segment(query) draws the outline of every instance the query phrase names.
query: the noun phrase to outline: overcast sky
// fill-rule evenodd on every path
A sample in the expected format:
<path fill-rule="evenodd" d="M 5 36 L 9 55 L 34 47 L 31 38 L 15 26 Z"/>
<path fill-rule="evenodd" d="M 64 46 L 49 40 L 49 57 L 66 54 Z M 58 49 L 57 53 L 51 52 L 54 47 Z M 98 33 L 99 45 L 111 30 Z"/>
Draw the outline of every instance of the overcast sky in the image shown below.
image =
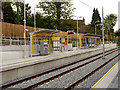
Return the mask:
<path fill-rule="evenodd" d="M 104 8 L 104 16 L 108 15 L 112 13 L 116 14 L 118 17 L 118 3 L 120 0 L 72 0 L 73 6 L 74 7 L 77 9 L 74 11 L 74 15 L 78 17 L 81 16 L 85 18 L 85 23 L 87 24 L 91 22 L 91 20 L 93 12 L 93 8 L 98 8 L 98 10 L 101 16 L 102 14 L 102 5 Z M 26 0 L 26 3 L 29 3 L 32 8 L 33 9 L 40 0 Z M 116 31 L 118 28 L 118 22 L 114 28 L 115 28 Z M 89 7 L 85 5 L 86 4 L 90 6 Z M 84 2 L 85 4 L 83 4 Z"/>

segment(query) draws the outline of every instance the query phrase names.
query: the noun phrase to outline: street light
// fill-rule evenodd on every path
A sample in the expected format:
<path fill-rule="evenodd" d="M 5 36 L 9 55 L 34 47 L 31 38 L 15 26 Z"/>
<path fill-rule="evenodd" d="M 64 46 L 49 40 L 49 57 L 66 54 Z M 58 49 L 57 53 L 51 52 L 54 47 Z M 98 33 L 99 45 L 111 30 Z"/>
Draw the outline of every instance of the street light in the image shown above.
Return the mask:
<path fill-rule="evenodd" d="M 103 45 L 103 59 L 105 59 L 104 50 L 104 10 L 102 6 L 102 25 L 103 25 L 102 29 L 102 33 Z"/>
<path fill-rule="evenodd" d="M 24 58 L 26 58 L 26 17 L 25 8 L 26 10 L 25 4 L 25 0 L 24 1 Z"/>
<path fill-rule="evenodd" d="M 78 18 L 83 18 L 81 16 L 79 17 L 77 17 L 77 50 L 78 48 Z"/>
<path fill-rule="evenodd" d="M 36 16 L 35 13 L 36 15 L 35 8 L 36 8 L 38 7 L 34 7 L 34 31 L 36 31 Z M 35 44 L 36 42 L 36 36 L 35 38 Z"/>
<path fill-rule="evenodd" d="M 34 8 L 34 31 L 36 31 L 36 21 L 35 10 L 35 6 Z"/>
<path fill-rule="evenodd" d="M 36 14 L 35 16 L 36 12 L 36 8 L 37 8 L 39 7 L 34 7 L 34 31 L 36 31 Z"/>

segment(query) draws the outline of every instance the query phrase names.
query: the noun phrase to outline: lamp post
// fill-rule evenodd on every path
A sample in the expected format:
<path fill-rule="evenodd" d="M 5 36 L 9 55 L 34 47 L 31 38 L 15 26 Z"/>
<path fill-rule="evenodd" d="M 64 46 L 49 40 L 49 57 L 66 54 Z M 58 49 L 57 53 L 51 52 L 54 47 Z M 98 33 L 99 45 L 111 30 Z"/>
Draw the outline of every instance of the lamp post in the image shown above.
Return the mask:
<path fill-rule="evenodd" d="M 78 16 L 77 18 L 77 50 L 78 48 Z"/>
<path fill-rule="evenodd" d="M 102 6 L 102 25 L 103 25 L 102 29 L 102 33 L 103 45 L 103 59 L 105 59 L 104 50 L 104 10 Z"/>
<path fill-rule="evenodd" d="M 25 4 L 25 0 L 24 1 L 24 58 L 26 58 L 26 15 L 25 8 L 26 10 Z"/>
<path fill-rule="evenodd" d="M 35 10 L 35 6 L 34 8 L 34 31 L 36 31 L 36 21 Z"/>
<path fill-rule="evenodd" d="M 35 16 L 36 12 L 36 8 L 37 8 L 39 7 L 34 7 L 34 31 L 36 31 L 36 14 Z"/>
<path fill-rule="evenodd" d="M 34 31 L 36 31 L 36 16 L 35 13 L 36 15 L 36 10 L 35 9 L 38 7 L 34 7 L 34 27 Z M 36 36 L 35 38 L 35 45 L 36 43 Z"/>
<path fill-rule="evenodd" d="M 79 17 L 77 17 L 77 50 L 78 48 L 78 18 L 83 18 L 81 16 Z"/>

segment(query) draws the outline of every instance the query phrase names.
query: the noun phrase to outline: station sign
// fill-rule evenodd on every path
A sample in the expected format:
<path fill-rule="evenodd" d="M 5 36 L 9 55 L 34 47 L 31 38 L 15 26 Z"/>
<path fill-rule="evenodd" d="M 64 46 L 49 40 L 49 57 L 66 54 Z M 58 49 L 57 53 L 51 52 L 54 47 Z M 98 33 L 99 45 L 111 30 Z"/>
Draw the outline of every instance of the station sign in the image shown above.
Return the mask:
<path fill-rule="evenodd" d="M 65 41 L 64 37 L 63 39 L 62 37 L 61 42 L 64 43 Z"/>
<path fill-rule="evenodd" d="M 39 41 L 41 42 L 48 42 L 48 40 L 46 39 L 42 40 Z"/>
<path fill-rule="evenodd" d="M 59 41 L 60 39 L 60 37 L 52 37 L 52 40 L 55 41 Z"/>
<path fill-rule="evenodd" d="M 24 33 L 24 39 L 26 39 L 26 33 Z"/>

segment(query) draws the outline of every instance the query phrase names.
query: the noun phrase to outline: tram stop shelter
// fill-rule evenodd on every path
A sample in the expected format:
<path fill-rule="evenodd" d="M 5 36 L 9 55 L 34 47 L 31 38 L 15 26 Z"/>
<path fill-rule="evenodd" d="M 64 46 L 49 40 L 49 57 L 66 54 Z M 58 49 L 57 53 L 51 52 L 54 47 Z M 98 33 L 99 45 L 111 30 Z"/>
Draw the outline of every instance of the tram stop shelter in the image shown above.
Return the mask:
<path fill-rule="evenodd" d="M 81 36 L 80 39 L 80 47 L 84 47 L 84 48 L 88 47 L 88 48 L 92 47 L 96 47 L 100 45 L 102 36 L 101 35 L 91 34 L 85 34 Z"/>
<path fill-rule="evenodd" d="M 46 29 L 41 29 L 30 33 L 30 55 L 31 57 L 36 55 L 40 55 L 41 53 L 45 54 L 45 52 L 48 53 L 50 53 L 52 47 L 50 43 L 50 39 L 52 35 L 53 34 L 61 32 L 60 31 L 60 30 Z"/>

